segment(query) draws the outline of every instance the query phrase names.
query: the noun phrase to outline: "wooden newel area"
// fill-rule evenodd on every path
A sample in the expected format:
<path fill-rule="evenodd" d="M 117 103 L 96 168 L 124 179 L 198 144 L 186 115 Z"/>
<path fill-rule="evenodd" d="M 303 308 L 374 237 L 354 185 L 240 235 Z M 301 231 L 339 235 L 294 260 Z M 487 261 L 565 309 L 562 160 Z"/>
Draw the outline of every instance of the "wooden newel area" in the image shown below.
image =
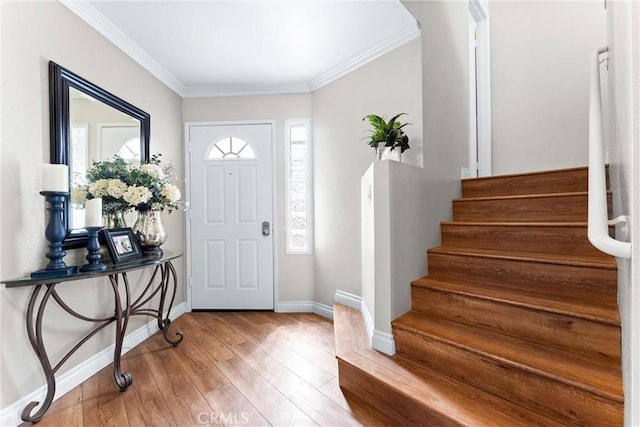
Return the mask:
<path fill-rule="evenodd" d="M 183 332 L 177 331 L 170 334 L 171 321 L 169 315 L 175 299 L 177 287 L 177 275 L 171 261 L 183 255 L 165 252 L 162 258 L 140 258 L 124 264 L 108 264 L 106 270 L 90 272 L 81 272 L 68 276 L 41 278 L 24 278 L 2 281 L 8 288 L 32 286 L 33 290 L 27 306 L 26 323 L 29 340 L 42 366 L 47 382 L 47 394 L 39 409 L 33 412 L 40 402 L 34 401 L 28 404 L 22 412 L 22 420 L 33 423 L 40 421 L 54 399 L 56 384 L 55 374 L 61 367 L 80 347 L 101 330 L 113 322 L 116 324 L 113 369 L 114 379 L 121 391 L 125 391 L 132 383 L 131 372 L 121 372 L 121 357 L 123 342 L 130 316 L 143 315 L 154 317 L 166 341 L 176 347 L 183 339 Z M 45 309 L 51 298 L 66 312 L 78 319 L 96 324 L 95 328 L 83 337 L 54 365 L 47 354 L 43 337 L 43 325 Z M 70 281 L 89 279 L 107 277 L 113 291 L 114 303 L 114 315 L 101 318 L 92 318 L 79 313 L 64 302 L 56 287 Z M 140 294 L 134 297 L 131 293 L 127 273 L 146 268 L 154 268 L 152 276 Z M 157 308 L 147 305 L 155 297 L 159 297 Z"/>

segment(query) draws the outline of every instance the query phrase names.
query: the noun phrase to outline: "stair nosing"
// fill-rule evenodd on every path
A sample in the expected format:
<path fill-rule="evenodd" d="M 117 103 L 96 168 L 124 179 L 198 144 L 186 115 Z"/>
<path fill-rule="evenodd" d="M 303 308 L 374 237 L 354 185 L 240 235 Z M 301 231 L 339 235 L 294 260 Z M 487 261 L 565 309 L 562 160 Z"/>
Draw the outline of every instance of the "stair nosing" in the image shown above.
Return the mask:
<path fill-rule="evenodd" d="M 587 191 L 578 191 L 576 192 L 543 193 L 520 194 L 516 195 L 490 196 L 464 197 L 453 199 L 453 203 L 466 202 L 489 201 L 503 201 L 532 199 L 551 198 L 574 197 L 584 197 L 589 195 Z M 610 190 L 606 193 L 611 194 Z"/>
<path fill-rule="evenodd" d="M 488 250 L 484 249 L 450 246 L 438 246 L 427 250 L 427 254 L 440 254 L 456 256 L 466 256 L 480 258 L 486 258 L 506 260 L 561 265 L 567 265 L 580 267 L 597 268 L 611 270 L 617 270 L 617 263 L 613 257 L 609 258 L 603 257 L 590 257 L 584 256 L 573 259 L 567 259 L 561 254 L 515 251 Z"/>
<path fill-rule="evenodd" d="M 439 224 L 446 226 L 477 226 L 500 227 L 543 227 L 558 228 L 562 227 L 571 228 L 585 228 L 589 225 L 587 221 L 555 221 L 557 222 L 550 221 L 524 221 L 520 222 L 516 221 L 498 221 L 494 222 L 490 221 L 455 221 L 443 221 Z M 609 226 L 610 229 L 615 226 Z"/>
<path fill-rule="evenodd" d="M 510 306 L 515 306 L 537 311 L 551 313 L 607 324 L 614 326 L 621 327 L 620 321 L 591 315 L 564 310 L 557 308 L 552 308 L 525 302 L 505 299 L 497 297 L 484 295 L 480 293 L 452 289 L 445 286 L 438 286 L 439 283 L 450 283 L 445 280 L 435 279 L 426 276 L 410 282 L 412 287 L 428 288 L 443 293 L 451 293 L 477 299 L 490 301 Z M 422 285 L 419 282 L 425 280 L 434 285 Z"/>
<path fill-rule="evenodd" d="M 522 177 L 536 175 L 536 176 L 541 175 L 561 173 L 565 173 L 583 171 L 588 172 L 588 166 L 578 166 L 580 167 L 575 167 L 549 170 L 507 174 L 500 175 L 496 175 L 481 177 L 465 178 L 460 181 L 464 182 L 487 181 L 497 179 L 502 179 L 518 177 Z"/>
<path fill-rule="evenodd" d="M 599 396 L 624 404 L 624 392 L 619 395 L 599 389 L 595 386 L 591 385 L 548 372 L 532 366 L 494 354 L 488 352 L 460 342 L 451 340 L 425 331 L 408 326 L 394 320 L 392 324 L 394 328 L 398 328 L 417 335 L 425 336 L 437 341 L 483 357 L 498 361 L 507 365 L 533 374 L 538 375 L 553 381 L 569 385 Z M 447 323 L 455 323 L 457 328 L 461 326 L 466 329 L 480 329 L 469 325 L 461 325 L 456 322 L 439 319 Z M 514 337 L 504 336 L 507 339 L 530 343 L 529 341 L 519 339 Z M 488 333 L 492 335 L 503 335 L 490 331 L 483 330 L 484 333 Z M 564 353 L 568 352 L 553 348 L 554 351 L 559 351 Z M 429 317 L 424 315 L 419 313 L 420 316 Z"/>

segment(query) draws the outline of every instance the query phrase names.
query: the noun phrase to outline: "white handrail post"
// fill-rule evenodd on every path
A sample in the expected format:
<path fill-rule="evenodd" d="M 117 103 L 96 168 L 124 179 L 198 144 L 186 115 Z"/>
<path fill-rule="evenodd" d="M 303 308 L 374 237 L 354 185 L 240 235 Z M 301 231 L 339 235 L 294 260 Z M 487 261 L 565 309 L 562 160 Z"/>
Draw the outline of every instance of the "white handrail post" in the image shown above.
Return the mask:
<path fill-rule="evenodd" d="M 603 152 L 602 117 L 602 108 L 600 84 L 600 65 L 599 56 L 603 53 L 607 52 L 608 48 L 602 48 L 592 53 L 591 64 L 589 119 L 589 154 L 588 177 L 588 239 L 595 247 L 604 252 L 617 257 L 631 258 L 631 243 L 618 241 L 610 237 L 608 231 L 608 216 L 607 207 L 605 166 Z"/>

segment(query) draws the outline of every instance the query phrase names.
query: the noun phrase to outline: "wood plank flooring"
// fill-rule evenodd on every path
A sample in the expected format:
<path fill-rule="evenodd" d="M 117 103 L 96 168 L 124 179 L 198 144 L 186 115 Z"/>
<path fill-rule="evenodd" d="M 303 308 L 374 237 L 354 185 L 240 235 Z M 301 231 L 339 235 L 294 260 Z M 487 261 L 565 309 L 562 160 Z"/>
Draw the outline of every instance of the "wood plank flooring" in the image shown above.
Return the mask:
<path fill-rule="evenodd" d="M 123 370 L 131 370 L 133 383 L 126 392 L 120 392 L 113 379 L 110 365 L 54 403 L 37 426 L 41 427 L 146 426 L 292 426 L 376 426 L 385 424 L 383 414 L 374 415 L 372 410 L 354 397 L 345 398 L 338 385 L 333 326 L 332 322 L 313 314 L 282 314 L 267 312 L 186 313 L 174 322 L 174 327 L 184 332 L 185 340 L 175 348 L 165 342 L 161 334 L 156 334 L 123 356 Z"/>

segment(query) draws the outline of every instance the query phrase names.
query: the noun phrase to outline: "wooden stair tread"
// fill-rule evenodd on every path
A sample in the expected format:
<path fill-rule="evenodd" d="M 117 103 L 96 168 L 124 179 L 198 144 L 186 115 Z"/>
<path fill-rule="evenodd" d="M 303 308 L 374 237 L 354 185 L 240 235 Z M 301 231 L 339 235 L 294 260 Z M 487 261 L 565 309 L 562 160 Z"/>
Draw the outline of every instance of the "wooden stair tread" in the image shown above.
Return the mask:
<path fill-rule="evenodd" d="M 588 167 L 584 166 L 580 166 L 578 167 L 565 168 L 557 169 L 540 171 L 536 171 L 517 173 L 505 174 L 488 176 L 482 177 L 466 178 L 462 179 L 462 183 L 474 181 L 487 181 L 499 179 L 512 178 L 516 178 L 520 177 L 525 178 L 530 178 L 538 176 L 571 172 L 585 173 L 585 178 L 588 171 Z"/>
<path fill-rule="evenodd" d="M 472 197 L 459 198 L 452 201 L 453 212 L 452 221 L 518 222 L 554 222 L 587 221 L 588 213 L 588 192 L 567 192 L 566 193 L 522 194 Z M 610 191 L 607 195 L 610 203 L 612 195 Z M 612 212 L 608 211 L 610 217 Z"/>
<path fill-rule="evenodd" d="M 426 335 L 473 353 L 480 354 L 505 364 L 559 381 L 563 382 L 617 402 L 623 402 L 623 392 L 619 364 L 614 367 L 598 365 L 575 354 L 529 342 L 486 330 L 411 311 L 393 321 L 394 328 L 403 329 L 418 335 Z"/>
<path fill-rule="evenodd" d="M 482 249 L 495 249 L 504 250 L 563 254 L 570 253 L 574 255 L 607 258 L 611 256 L 600 251 L 589 242 L 587 235 L 587 222 L 473 222 L 449 221 L 441 223 L 441 244 L 447 246 L 466 247 Z"/>
<path fill-rule="evenodd" d="M 357 310 L 342 304 L 336 303 L 333 307 L 335 344 L 336 356 L 340 356 L 360 349 L 369 348 L 370 345 L 367 331 L 362 320 L 361 313 Z"/>
<path fill-rule="evenodd" d="M 464 202 L 487 201 L 514 200 L 529 199 L 558 198 L 580 196 L 588 197 L 588 192 L 584 191 L 577 191 L 575 192 L 544 193 L 521 194 L 515 195 L 487 196 L 465 197 L 453 199 L 453 202 Z M 612 193 L 609 189 L 606 194 L 610 194 Z"/>
<path fill-rule="evenodd" d="M 446 246 L 437 247 L 429 249 L 426 253 L 437 253 L 499 259 L 543 263 L 600 268 L 612 270 L 617 270 L 617 264 L 614 257 L 601 257 L 575 256 L 567 254 L 560 254 L 520 251 L 516 252 L 512 251 L 485 249 L 478 249 L 462 247 Z"/>
<path fill-rule="evenodd" d="M 560 228 L 564 227 L 571 228 L 586 228 L 589 224 L 585 221 L 578 221 L 556 222 L 552 221 L 540 222 L 515 222 L 501 221 L 497 222 L 485 221 L 443 221 L 440 225 L 459 226 L 478 226 L 501 227 L 553 227 Z"/>
<path fill-rule="evenodd" d="M 502 303 L 516 305 L 531 309 L 570 316 L 620 326 L 620 319 L 617 306 L 597 306 L 575 299 L 571 300 L 567 298 L 555 299 L 548 295 L 538 295 L 533 292 L 529 292 L 484 284 L 482 285 L 441 280 L 425 277 L 412 281 L 412 286 L 431 288 L 478 298 L 487 299 Z"/>
<path fill-rule="evenodd" d="M 463 197 L 478 196 L 487 196 L 511 194 L 524 194 L 587 191 L 588 187 L 588 167 L 579 167 L 546 171 L 497 175 L 486 177 L 463 179 L 461 183 Z"/>
<path fill-rule="evenodd" d="M 472 426 L 487 425 L 507 425 L 512 426 L 523 425 L 563 425 L 557 422 L 470 386 L 425 367 L 401 355 L 390 358 L 370 349 L 364 349 L 345 355 L 341 360 L 373 377 L 406 398 L 414 401 L 456 424 Z"/>

